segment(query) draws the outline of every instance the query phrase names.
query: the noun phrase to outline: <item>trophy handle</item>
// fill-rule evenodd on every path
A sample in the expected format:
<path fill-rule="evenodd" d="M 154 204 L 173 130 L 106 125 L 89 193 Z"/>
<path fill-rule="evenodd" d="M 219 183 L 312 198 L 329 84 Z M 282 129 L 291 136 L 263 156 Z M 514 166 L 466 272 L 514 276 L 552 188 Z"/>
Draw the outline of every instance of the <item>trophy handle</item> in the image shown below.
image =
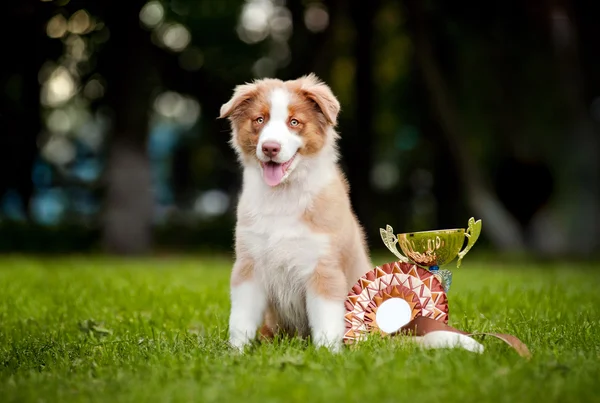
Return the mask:
<path fill-rule="evenodd" d="M 395 256 L 397 256 L 400 261 L 406 263 L 410 263 L 407 257 L 406 257 L 399 252 L 396 246 L 397 242 L 398 242 L 397 238 L 394 233 L 393 228 L 389 225 L 387 225 L 385 230 L 380 228 L 380 234 L 384 244 Z"/>
<path fill-rule="evenodd" d="M 475 221 L 473 217 L 471 217 L 468 222 L 468 228 L 465 235 L 468 239 L 468 243 L 464 250 L 459 253 L 458 255 L 457 268 L 459 268 L 462 260 L 476 242 L 478 239 L 481 232 L 482 222 L 481 220 Z"/>

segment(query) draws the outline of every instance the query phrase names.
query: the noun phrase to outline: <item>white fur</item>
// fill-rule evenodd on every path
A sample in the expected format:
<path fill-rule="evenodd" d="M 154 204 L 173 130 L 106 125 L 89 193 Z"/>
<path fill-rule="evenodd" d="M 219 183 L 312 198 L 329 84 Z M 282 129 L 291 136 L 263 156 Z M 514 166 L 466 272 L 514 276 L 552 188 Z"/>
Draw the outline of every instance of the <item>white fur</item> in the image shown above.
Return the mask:
<path fill-rule="evenodd" d="M 309 326 L 305 302 L 306 284 L 320 259 L 329 252 L 329 239 L 327 235 L 314 233 L 302 220 L 302 215 L 311 204 L 316 195 L 335 178 L 334 164 L 330 153 L 324 153 L 314 158 L 305 158 L 298 163 L 293 176 L 284 188 L 271 188 L 263 180 L 260 166 L 249 166 L 244 169 L 243 179 L 244 185 L 238 207 L 238 215 L 244 214 L 258 219 L 249 226 L 238 225 L 236 236 L 243 240 L 245 248 L 254 261 L 255 276 L 272 302 L 276 302 L 281 320 L 298 328 L 300 333 L 307 334 Z"/>
<path fill-rule="evenodd" d="M 336 352 L 340 350 L 342 346 L 342 342 L 345 331 L 345 325 L 344 321 L 345 307 L 343 301 L 338 301 L 325 299 L 308 291 L 306 298 L 306 304 L 309 322 L 312 332 L 313 343 L 318 347 L 323 346 L 327 347 L 332 351 Z"/>
<path fill-rule="evenodd" d="M 262 286 L 255 280 L 251 280 L 231 288 L 231 303 L 232 307 L 229 324 L 230 338 L 230 344 L 237 349 L 241 349 L 253 339 L 260 324 L 263 319 L 263 313 L 265 309 L 267 301 L 266 295 Z"/>

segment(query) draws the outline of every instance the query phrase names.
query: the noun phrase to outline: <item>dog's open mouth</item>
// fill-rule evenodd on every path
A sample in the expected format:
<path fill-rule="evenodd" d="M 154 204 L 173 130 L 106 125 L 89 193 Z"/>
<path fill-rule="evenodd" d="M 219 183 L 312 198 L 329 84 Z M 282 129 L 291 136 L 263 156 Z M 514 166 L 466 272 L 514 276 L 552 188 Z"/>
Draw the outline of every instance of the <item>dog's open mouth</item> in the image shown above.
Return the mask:
<path fill-rule="evenodd" d="M 264 162 L 260 162 L 263 170 L 263 177 L 265 181 L 268 185 L 273 187 L 278 185 L 286 178 L 289 173 L 289 169 L 295 158 L 295 154 L 291 159 L 283 163 L 279 163 L 272 161 Z"/>

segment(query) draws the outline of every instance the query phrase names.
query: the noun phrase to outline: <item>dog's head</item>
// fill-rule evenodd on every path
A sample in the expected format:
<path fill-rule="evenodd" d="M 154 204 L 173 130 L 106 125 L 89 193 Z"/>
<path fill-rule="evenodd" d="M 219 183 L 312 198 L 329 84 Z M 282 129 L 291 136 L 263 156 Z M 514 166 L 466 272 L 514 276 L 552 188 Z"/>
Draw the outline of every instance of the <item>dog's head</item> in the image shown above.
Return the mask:
<path fill-rule="evenodd" d="M 270 186 L 277 186 L 293 177 L 293 172 L 298 166 L 305 165 L 325 152 L 335 158 L 335 143 L 337 136 L 334 130 L 340 108 L 340 104 L 327 85 L 321 82 L 315 75 L 311 74 L 295 80 L 283 81 L 276 79 L 263 79 L 247 84 L 237 86 L 231 99 L 221 107 L 220 118 L 228 118 L 231 123 L 232 133 L 231 144 L 245 166 L 253 166 L 261 169 L 264 181 Z"/>

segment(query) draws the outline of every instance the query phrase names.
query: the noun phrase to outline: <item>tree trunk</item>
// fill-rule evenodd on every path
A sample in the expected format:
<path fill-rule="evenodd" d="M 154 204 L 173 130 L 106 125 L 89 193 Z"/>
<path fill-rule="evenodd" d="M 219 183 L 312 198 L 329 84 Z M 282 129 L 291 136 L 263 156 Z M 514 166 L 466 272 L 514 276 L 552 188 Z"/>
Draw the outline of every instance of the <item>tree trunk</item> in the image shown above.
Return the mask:
<path fill-rule="evenodd" d="M 485 232 L 496 247 L 505 251 L 521 251 L 524 247 L 524 241 L 521 229 L 514 217 L 510 214 L 493 193 L 488 184 L 484 173 L 466 146 L 462 133 L 462 126 L 459 115 L 452 100 L 439 68 L 435 60 L 431 44 L 425 26 L 423 6 L 421 0 L 406 0 L 405 4 L 409 15 L 409 24 L 411 25 L 417 60 L 421 68 L 424 81 L 429 91 L 432 105 L 437 114 L 440 125 L 450 147 L 450 155 L 456 159 L 459 177 L 465 190 L 468 202 L 475 215 L 485 223 Z"/>
<path fill-rule="evenodd" d="M 559 76 L 558 81 L 562 88 L 565 97 L 566 113 L 572 122 L 567 135 L 563 137 L 563 145 L 558 147 L 559 152 L 555 159 L 560 164 L 554 168 L 559 172 L 557 195 L 554 199 L 553 209 L 549 213 L 553 218 L 553 231 L 562 234 L 562 243 L 549 245 L 545 245 L 546 234 L 541 233 L 537 236 L 539 247 L 550 253 L 564 253 L 582 257 L 591 255 L 600 245 L 599 240 L 600 234 L 600 135 L 590 115 L 585 100 L 583 79 L 577 31 L 574 22 L 574 14 L 568 3 L 560 0 L 552 0 L 548 2 L 547 13 L 556 57 Z"/>
<path fill-rule="evenodd" d="M 374 114 L 373 105 L 374 101 L 373 68 L 373 61 L 375 57 L 374 46 L 374 21 L 379 5 L 379 0 L 372 0 L 364 3 L 351 1 L 350 11 L 356 33 L 354 53 L 356 66 L 355 93 L 355 108 L 356 124 L 353 132 L 345 134 L 349 144 L 349 151 L 347 169 L 348 177 L 351 188 L 351 199 L 357 215 L 368 235 L 378 235 L 371 223 L 371 212 L 369 208 L 371 193 L 370 173 L 373 166 L 373 147 L 374 131 L 373 122 Z"/>
<path fill-rule="evenodd" d="M 113 123 L 105 176 L 106 190 L 103 226 L 103 244 L 108 252 L 120 254 L 140 254 L 149 252 L 151 247 L 153 208 L 153 198 L 150 165 L 146 150 L 146 142 L 148 130 L 150 98 L 155 84 L 152 80 L 154 71 L 153 54 L 155 50 L 149 34 L 140 27 L 139 12 L 145 1 L 134 0 L 123 2 L 111 1 L 106 3 L 105 23 L 110 30 L 111 36 L 106 48 L 100 55 L 100 70 L 107 80 L 107 101 L 113 112 Z"/>

